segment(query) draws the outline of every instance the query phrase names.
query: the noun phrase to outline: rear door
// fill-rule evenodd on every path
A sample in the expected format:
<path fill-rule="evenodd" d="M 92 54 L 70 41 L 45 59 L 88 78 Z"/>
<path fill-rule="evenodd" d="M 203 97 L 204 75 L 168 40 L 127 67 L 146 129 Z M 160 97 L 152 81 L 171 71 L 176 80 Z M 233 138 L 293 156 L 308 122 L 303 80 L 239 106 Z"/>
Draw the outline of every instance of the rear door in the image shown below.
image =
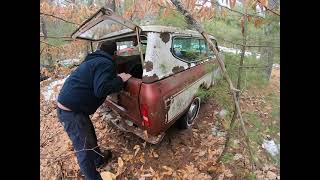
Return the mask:
<path fill-rule="evenodd" d="M 79 28 L 73 32 L 74 33 L 70 36 L 74 39 L 79 39 L 91 41 L 101 41 L 110 37 L 115 33 L 123 32 L 123 33 L 135 31 L 138 31 L 137 36 L 140 32 L 140 27 L 130 21 L 125 19 L 120 16 L 116 15 L 111 9 L 103 7 L 99 10 L 87 20 L 79 26 Z M 136 124 L 140 124 L 141 120 L 139 104 L 139 95 L 141 83 L 141 79 L 134 78 L 132 77 L 126 82 L 123 90 L 118 93 L 116 93 L 109 95 L 106 101 L 106 104 L 126 118 L 136 123 Z"/>
<path fill-rule="evenodd" d="M 107 37 L 110 33 L 117 32 L 121 30 L 124 31 L 128 30 L 130 31 L 134 30 L 134 32 L 137 28 L 140 29 L 140 27 L 135 24 L 131 21 L 127 20 L 120 16 L 114 13 L 111 9 L 104 7 L 100 9 L 88 19 L 84 22 L 72 33 L 71 37 L 74 39 L 80 39 L 92 41 L 98 41 L 103 39 Z"/>

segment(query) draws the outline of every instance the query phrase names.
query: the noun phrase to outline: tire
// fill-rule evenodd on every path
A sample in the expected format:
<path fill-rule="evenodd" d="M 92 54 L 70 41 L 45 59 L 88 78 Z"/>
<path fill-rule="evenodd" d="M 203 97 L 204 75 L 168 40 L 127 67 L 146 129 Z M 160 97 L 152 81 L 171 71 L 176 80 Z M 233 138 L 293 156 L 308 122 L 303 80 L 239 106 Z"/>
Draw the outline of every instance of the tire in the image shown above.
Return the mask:
<path fill-rule="evenodd" d="M 188 109 L 182 117 L 177 120 L 175 124 L 178 129 L 187 129 L 191 127 L 194 123 L 194 119 L 197 117 L 200 107 L 200 99 L 201 98 L 197 97 L 195 98 L 194 98 L 191 104 L 188 108 Z"/>

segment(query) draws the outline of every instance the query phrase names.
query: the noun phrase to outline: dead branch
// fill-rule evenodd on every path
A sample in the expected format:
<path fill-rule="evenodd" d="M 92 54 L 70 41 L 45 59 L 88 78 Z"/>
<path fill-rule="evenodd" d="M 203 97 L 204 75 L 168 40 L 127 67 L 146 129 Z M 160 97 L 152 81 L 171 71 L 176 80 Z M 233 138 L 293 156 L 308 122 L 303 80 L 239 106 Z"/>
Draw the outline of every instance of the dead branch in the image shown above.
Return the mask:
<path fill-rule="evenodd" d="M 40 57 L 45 48 L 43 47 L 40 51 Z"/>
<path fill-rule="evenodd" d="M 209 46 L 209 47 L 214 53 L 219 64 L 219 66 L 222 72 L 225 79 L 228 83 L 229 85 L 229 89 L 232 94 L 232 97 L 236 108 L 235 108 L 240 121 L 241 126 L 247 142 L 247 146 L 251 156 L 252 154 L 252 150 L 250 145 L 249 142 L 250 141 L 247 132 L 246 127 L 245 127 L 241 112 L 239 103 L 236 92 L 234 86 L 226 70 L 224 62 L 220 56 L 220 55 L 217 49 L 210 39 L 208 34 L 205 32 L 203 28 L 190 14 L 183 6 L 180 1 L 176 0 L 172 0 L 170 1 L 174 4 L 178 11 L 184 15 L 186 20 L 188 24 L 192 25 L 204 38 Z M 253 166 L 254 168 L 255 164 L 254 159 L 250 159 Z"/>
<path fill-rule="evenodd" d="M 240 66 L 238 67 L 245 68 L 266 68 L 270 66 L 265 65 L 267 66 Z"/>
<path fill-rule="evenodd" d="M 67 36 L 47 36 L 46 38 L 57 39 L 63 39 L 72 40 L 72 38 Z M 42 38 L 44 38 L 46 37 L 45 36 L 40 34 L 41 39 Z"/>
<path fill-rule="evenodd" d="M 211 1 L 211 3 L 214 3 L 221 7 L 233 12 L 235 12 L 239 14 L 252 17 L 264 19 L 263 17 L 257 15 L 249 14 L 244 14 L 244 13 L 230 8 L 222 5 L 217 1 Z"/>
<path fill-rule="evenodd" d="M 50 136 L 46 139 L 40 144 L 40 147 L 42 147 L 46 145 L 48 141 L 57 135 L 61 132 L 63 131 L 61 130 L 58 131 L 54 134 Z M 43 133 L 44 133 L 44 132 L 43 131 Z"/>
<path fill-rule="evenodd" d="M 39 40 L 41 41 L 40 42 L 45 44 L 49 46 L 55 47 L 60 49 L 63 50 L 62 48 L 51 44 L 44 41 Z"/>
<path fill-rule="evenodd" d="M 43 15 L 52 17 L 63 21 L 71 24 L 80 25 L 74 22 L 69 21 L 57 16 L 50 14 L 40 12 L 40 15 Z"/>
<path fill-rule="evenodd" d="M 75 151 L 70 152 L 64 155 L 60 155 L 56 157 L 40 157 L 40 159 L 55 159 L 51 162 L 49 162 L 51 163 L 47 165 L 52 165 L 52 164 L 65 158 L 73 154 L 84 151 L 93 151 L 99 155 L 99 156 L 104 157 L 104 156 L 95 150 L 98 146 L 96 146 L 92 148 L 85 148 L 81 150 Z"/>

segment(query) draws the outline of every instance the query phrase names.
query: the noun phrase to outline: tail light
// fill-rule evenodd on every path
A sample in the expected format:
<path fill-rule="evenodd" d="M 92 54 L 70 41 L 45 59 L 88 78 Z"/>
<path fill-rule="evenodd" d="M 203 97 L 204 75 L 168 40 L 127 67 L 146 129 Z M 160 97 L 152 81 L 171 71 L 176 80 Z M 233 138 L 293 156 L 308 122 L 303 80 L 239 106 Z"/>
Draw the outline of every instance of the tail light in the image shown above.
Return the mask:
<path fill-rule="evenodd" d="M 151 125 L 150 121 L 148 117 L 148 106 L 144 104 L 142 104 L 140 109 L 142 117 L 142 126 L 145 126 L 149 128 Z"/>

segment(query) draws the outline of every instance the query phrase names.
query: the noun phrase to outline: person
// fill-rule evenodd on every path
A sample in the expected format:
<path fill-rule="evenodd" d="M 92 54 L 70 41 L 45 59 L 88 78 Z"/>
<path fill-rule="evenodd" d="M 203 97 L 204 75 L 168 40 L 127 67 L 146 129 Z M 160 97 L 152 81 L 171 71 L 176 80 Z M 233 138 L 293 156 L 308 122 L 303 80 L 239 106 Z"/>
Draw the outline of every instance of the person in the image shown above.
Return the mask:
<path fill-rule="evenodd" d="M 94 128 L 89 116 L 95 112 L 100 105 L 104 102 L 107 95 L 119 91 L 123 88 L 124 84 L 131 76 L 130 74 L 122 73 L 117 75 L 113 55 L 117 48 L 116 43 L 112 41 L 108 41 L 103 43 L 98 50 L 90 54 L 88 54 L 84 61 L 80 64 L 74 72 L 72 72 L 65 82 L 59 93 L 57 101 L 57 113 L 59 121 L 63 124 L 64 129 L 67 133 L 72 142 L 73 148 L 76 153 L 77 160 L 81 171 L 84 175 L 86 179 L 91 180 L 102 179 L 101 176 L 97 170 L 97 168 L 102 167 L 111 159 L 112 155 L 110 150 L 101 151 L 97 144 L 97 139 Z"/>

